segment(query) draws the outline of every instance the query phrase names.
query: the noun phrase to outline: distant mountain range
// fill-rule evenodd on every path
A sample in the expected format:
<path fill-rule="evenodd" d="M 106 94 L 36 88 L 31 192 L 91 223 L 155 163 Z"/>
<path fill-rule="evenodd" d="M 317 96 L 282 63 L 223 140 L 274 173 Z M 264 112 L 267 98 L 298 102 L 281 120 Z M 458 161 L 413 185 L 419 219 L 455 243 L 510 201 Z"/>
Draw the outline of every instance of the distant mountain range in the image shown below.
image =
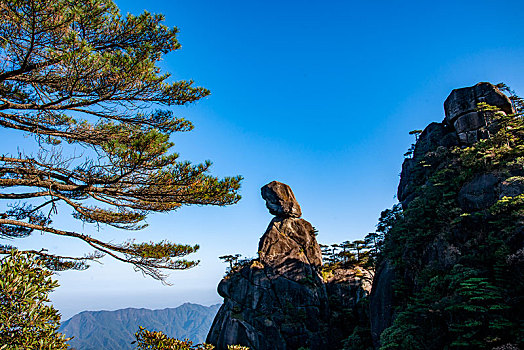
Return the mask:
<path fill-rule="evenodd" d="M 192 340 L 195 344 L 204 342 L 214 317 L 219 309 L 220 305 L 205 306 L 187 303 L 178 307 L 156 310 L 128 308 L 114 311 L 84 311 L 63 322 L 59 331 L 69 337 L 75 336 L 69 343 L 76 350 L 130 350 L 135 347 L 131 344 L 135 339 L 134 334 L 140 326 L 144 327 L 149 330 L 160 331 L 171 337 Z"/>

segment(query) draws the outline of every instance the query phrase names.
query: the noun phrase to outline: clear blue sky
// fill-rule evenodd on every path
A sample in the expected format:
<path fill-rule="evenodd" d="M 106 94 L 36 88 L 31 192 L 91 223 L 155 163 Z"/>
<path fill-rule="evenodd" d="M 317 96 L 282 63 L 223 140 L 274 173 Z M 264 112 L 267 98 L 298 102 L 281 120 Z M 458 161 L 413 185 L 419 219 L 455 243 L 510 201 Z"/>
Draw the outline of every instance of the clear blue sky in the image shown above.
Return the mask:
<path fill-rule="evenodd" d="M 217 257 L 231 252 L 254 257 L 259 239 L 271 219 L 260 196 L 260 187 L 274 179 L 291 185 L 303 209 L 303 216 L 319 230 L 318 240 L 325 244 L 360 238 L 373 229 L 380 211 L 393 205 L 403 156 L 412 141 L 409 131 L 443 119 L 443 102 L 452 89 L 472 85 L 480 81 L 505 82 L 522 95 L 524 91 L 523 63 L 524 59 L 524 1 L 216 1 L 116 0 L 123 13 L 139 13 L 145 10 L 166 15 L 166 25 L 179 27 L 182 49 L 167 56 L 161 65 L 177 79 L 192 79 L 211 90 L 212 95 L 196 104 L 178 109 L 178 114 L 195 122 L 196 130 L 173 138 L 181 158 L 197 162 L 210 159 L 214 162 L 213 172 L 218 176 L 243 174 L 242 199 L 236 206 L 222 208 L 202 207 L 184 208 L 175 213 L 152 215 L 148 220 L 150 227 L 141 232 L 118 232 L 106 229 L 99 233 L 118 241 L 131 237 L 146 241 L 168 239 L 182 243 L 199 243 L 201 265 L 192 270 L 173 273 L 169 280 L 175 285 L 168 287 L 134 272 L 130 266 L 103 259 L 104 264 L 83 272 L 64 272 L 58 277 L 62 286 L 51 297 L 66 319 L 81 310 L 116 309 L 130 306 L 153 308 L 173 307 L 187 301 L 208 304 L 222 302 L 215 289 L 226 268 Z M 90 250 L 82 244 L 42 236 L 23 243 L 31 246 L 83 253 Z M 72 225 L 68 218 L 63 224 Z"/>

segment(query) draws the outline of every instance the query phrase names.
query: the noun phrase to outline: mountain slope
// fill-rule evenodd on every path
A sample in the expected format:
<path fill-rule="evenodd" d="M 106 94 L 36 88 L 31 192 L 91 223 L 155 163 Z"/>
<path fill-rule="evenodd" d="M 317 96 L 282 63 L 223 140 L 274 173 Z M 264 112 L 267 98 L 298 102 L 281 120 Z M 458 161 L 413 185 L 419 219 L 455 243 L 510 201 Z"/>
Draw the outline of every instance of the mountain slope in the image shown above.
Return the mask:
<path fill-rule="evenodd" d="M 135 339 L 134 334 L 140 325 L 149 330 L 161 331 L 169 336 L 183 339 L 187 338 L 196 343 L 203 342 L 219 306 L 215 305 L 207 307 L 202 305 L 186 303 L 176 308 L 169 308 L 158 310 L 128 308 L 114 311 L 85 311 L 78 314 L 63 323 L 59 331 L 68 337 L 75 336 L 69 343 L 77 350 L 97 350 L 101 349 L 114 350 L 122 350 L 133 349 L 131 342 Z"/>
<path fill-rule="evenodd" d="M 433 350 L 450 349 L 521 349 L 524 344 L 524 114 L 522 100 L 516 96 L 506 97 L 494 84 L 480 83 L 474 86 L 453 90 L 444 104 L 446 117 L 443 123 L 432 123 L 420 134 L 408 159 L 403 164 L 398 194 L 402 207 L 394 207 L 379 225 L 386 228 L 370 299 L 370 319 L 375 348 L 386 349 Z"/>

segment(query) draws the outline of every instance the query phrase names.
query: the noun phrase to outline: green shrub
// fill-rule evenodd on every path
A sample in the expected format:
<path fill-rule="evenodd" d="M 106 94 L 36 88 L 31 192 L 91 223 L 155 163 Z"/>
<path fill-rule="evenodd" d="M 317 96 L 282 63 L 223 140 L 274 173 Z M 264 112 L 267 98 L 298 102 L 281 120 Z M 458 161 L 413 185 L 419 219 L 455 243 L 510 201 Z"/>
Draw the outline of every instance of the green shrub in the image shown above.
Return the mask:
<path fill-rule="evenodd" d="M 137 344 L 136 350 L 212 350 L 216 347 L 210 344 L 198 344 L 194 345 L 190 340 L 182 340 L 171 338 L 159 331 L 149 331 L 142 327 L 140 327 L 138 332 L 134 334 L 137 340 L 133 343 Z M 248 347 L 237 345 L 228 345 L 228 350 L 249 350 Z"/>
<path fill-rule="evenodd" d="M 54 350 L 67 349 L 66 339 L 63 335 L 57 332 L 60 320 L 60 315 L 57 310 L 47 303 L 49 302 L 48 294 L 58 286 L 57 281 L 51 279 L 52 272 L 45 267 L 43 262 L 33 255 L 13 250 L 0 261 L 0 350 L 45 349 Z"/>

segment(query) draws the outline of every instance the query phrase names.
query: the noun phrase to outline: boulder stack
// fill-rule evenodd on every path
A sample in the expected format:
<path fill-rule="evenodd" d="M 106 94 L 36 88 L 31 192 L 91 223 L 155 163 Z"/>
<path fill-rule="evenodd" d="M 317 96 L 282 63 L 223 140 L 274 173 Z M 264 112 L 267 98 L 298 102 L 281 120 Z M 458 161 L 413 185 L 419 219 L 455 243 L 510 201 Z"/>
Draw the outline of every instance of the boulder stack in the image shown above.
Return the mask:
<path fill-rule="evenodd" d="M 446 150 L 456 146 L 464 147 L 486 138 L 498 130 L 498 124 L 493 112 L 487 111 L 478 111 L 478 105 L 482 103 L 498 108 L 499 112 L 507 115 L 515 113 L 510 100 L 493 83 L 481 82 L 473 86 L 454 89 L 444 102 L 445 119 L 440 123 L 431 123 L 423 131 L 416 142 L 412 158 L 408 158 L 403 162 L 400 182 L 398 187 L 397 198 L 405 208 L 414 197 L 414 189 L 422 184 L 428 177 L 429 172 L 433 171 L 439 164 L 439 154 Z M 423 157 L 427 164 L 424 170 L 413 171 L 415 166 Z M 426 158 L 428 154 L 432 156 Z"/>
<path fill-rule="evenodd" d="M 502 93 L 499 89 L 490 83 L 482 82 L 471 87 L 467 87 L 453 90 L 444 103 L 445 116 L 444 123 L 454 128 L 461 144 L 471 144 L 481 139 L 487 138 L 492 128 L 496 128 L 496 124 L 493 125 L 492 113 L 478 112 L 478 104 L 483 103 L 497 107 L 505 114 L 512 114 L 515 112 L 508 97 Z"/>
<path fill-rule="evenodd" d="M 207 338 L 207 342 L 216 346 L 217 350 L 227 349 L 227 345 L 236 344 L 248 346 L 253 350 L 280 350 L 297 349 L 301 347 L 320 350 L 328 348 L 328 299 L 325 286 L 319 273 L 319 269 L 322 263 L 321 251 L 315 237 L 315 230 L 309 222 L 300 218 L 301 210 L 290 187 L 282 183 L 274 181 L 261 188 L 262 196 L 266 201 L 269 211 L 275 216 L 259 241 L 259 258 L 233 269 L 219 284 L 218 292 L 224 299 L 224 303 L 217 314 Z"/>
<path fill-rule="evenodd" d="M 277 181 L 272 181 L 272 182 L 262 187 L 261 192 L 262 197 L 266 202 L 266 206 L 271 214 L 281 218 L 292 217 L 298 218 L 302 215 L 300 206 L 297 201 L 290 187 L 287 185 Z"/>

